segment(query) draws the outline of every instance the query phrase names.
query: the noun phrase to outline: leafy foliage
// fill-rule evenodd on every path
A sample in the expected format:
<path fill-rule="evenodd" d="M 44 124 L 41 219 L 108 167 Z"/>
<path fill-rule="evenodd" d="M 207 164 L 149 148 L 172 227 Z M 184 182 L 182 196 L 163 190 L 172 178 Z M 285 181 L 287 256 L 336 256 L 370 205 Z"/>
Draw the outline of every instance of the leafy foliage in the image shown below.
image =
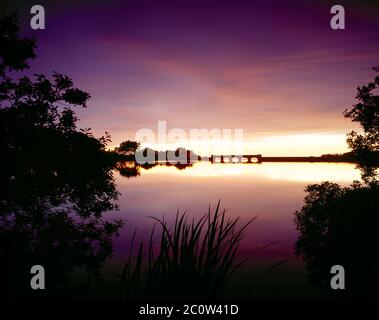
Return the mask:
<path fill-rule="evenodd" d="M 140 143 L 135 141 L 127 140 L 123 142 L 119 145 L 120 146 L 115 148 L 115 152 L 120 154 L 127 155 L 134 155 L 136 151 L 140 148 Z"/>
<path fill-rule="evenodd" d="M 34 51 L 36 47 L 35 40 L 19 37 L 19 27 L 17 14 L 12 14 L 1 17 L 0 22 L 0 76 L 4 76 L 6 71 L 21 70 L 28 68 L 27 60 L 36 58 Z"/>
<path fill-rule="evenodd" d="M 376 165 L 378 161 L 379 141 L 379 96 L 375 94 L 379 86 L 379 75 L 373 81 L 362 87 L 358 87 L 357 98 L 359 102 L 351 109 L 344 112 L 345 117 L 359 123 L 362 128 L 363 132 L 359 133 L 353 131 L 348 134 L 347 142 L 354 155 L 358 160 L 358 167 L 361 171 L 363 183 L 355 182 L 349 187 L 342 187 L 336 183 L 326 182 L 308 185 L 305 189 L 306 193 L 305 203 L 301 210 L 295 212 L 295 222 L 299 234 L 299 238 L 295 245 L 297 254 L 303 256 L 311 284 L 330 291 L 331 267 L 335 265 L 342 265 L 346 271 L 346 289 L 335 293 L 343 296 L 356 297 L 371 297 L 376 293 L 376 289 L 379 284 L 378 278 L 379 264 L 379 243 L 377 235 L 377 227 L 379 223 L 379 183 L 376 179 Z M 375 67 L 374 71 L 379 72 L 379 67 Z"/>
<path fill-rule="evenodd" d="M 349 110 L 345 110 L 344 115 L 345 117 L 350 119 L 354 122 L 358 122 L 363 129 L 363 133 L 358 133 L 353 131 L 348 134 L 347 142 L 351 150 L 352 150 L 363 160 L 368 157 L 369 153 L 372 152 L 379 151 L 379 95 L 375 94 L 377 89 L 379 88 L 379 76 L 376 76 L 374 80 L 366 85 L 357 88 L 357 93 L 356 98 L 360 101 Z M 374 71 L 379 72 L 379 66 L 374 68 Z"/>
<path fill-rule="evenodd" d="M 16 14 L 0 18 L 0 150 L 2 158 L 0 169 L 0 248 L 1 272 L 8 282 L 1 294 L 18 296 L 29 293 L 30 267 L 35 264 L 41 264 L 48 270 L 47 277 L 50 296 L 61 290 L 68 280 L 68 274 L 78 267 L 84 268 L 89 273 L 89 279 L 98 279 L 100 267 L 104 261 L 112 252 L 112 239 L 122 225 L 122 221 L 105 221 L 102 216 L 104 212 L 118 209 L 116 202 L 118 195 L 112 173 L 112 162 L 104 148 L 110 140 L 108 134 L 97 140 L 88 129 L 77 129 L 77 119 L 73 108 L 78 107 L 86 107 L 90 94 L 75 87 L 71 78 L 55 72 L 50 80 L 43 74 L 36 74 L 33 79 L 25 76 L 16 81 L 9 75 L 9 71 L 28 69 L 28 60 L 35 58 L 35 41 L 18 37 L 19 27 Z"/>
<path fill-rule="evenodd" d="M 312 284 L 331 292 L 330 283 L 331 275 L 330 270 L 333 265 L 342 265 L 346 271 L 346 289 L 333 293 L 345 296 L 356 297 L 371 296 L 376 293 L 376 289 L 379 284 L 379 279 L 377 273 L 379 269 L 379 243 L 377 235 L 377 227 L 379 223 L 378 209 L 379 205 L 379 183 L 374 183 L 366 185 L 356 182 L 349 187 L 342 187 L 337 184 L 329 182 L 308 185 L 305 190 L 307 194 L 304 205 L 301 210 L 295 212 L 295 221 L 299 236 L 296 246 L 296 254 L 303 256 L 309 275 L 309 279 Z"/>

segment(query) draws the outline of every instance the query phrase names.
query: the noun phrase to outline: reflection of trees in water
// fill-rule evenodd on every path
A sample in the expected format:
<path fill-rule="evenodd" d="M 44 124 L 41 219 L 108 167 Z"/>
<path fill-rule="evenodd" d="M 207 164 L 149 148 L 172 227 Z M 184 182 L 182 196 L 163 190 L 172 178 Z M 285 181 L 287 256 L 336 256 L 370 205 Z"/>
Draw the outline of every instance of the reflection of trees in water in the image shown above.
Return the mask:
<path fill-rule="evenodd" d="M 149 170 L 155 167 L 159 166 L 174 167 L 179 170 L 183 170 L 194 165 L 190 164 L 184 164 L 178 163 L 172 164 L 168 162 L 159 163 L 159 162 L 152 164 L 145 164 L 141 165 L 137 163 L 134 161 L 118 161 L 115 167 L 120 174 L 120 175 L 124 177 L 129 178 L 140 176 L 142 167 L 145 170 Z"/>
<path fill-rule="evenodd" d="M 117 162 L 116 166 L 115 166 L 118 171 L 122 177 L 129 178 L 140 176 L 140 166 L 135 163 L 137 162 L 131 161 L 119 161 L 121 162 Z"/>
<path fill-rule="evenodd" d="M 72 108 L 77 106 L 85 107 L 90 94 L 74 87 L 71 79 L 64 75 L 54 74 L 51 80 L 41 74 L 33 78 L 24 77 L 17 81 L 7 76 L 8 71 L 21 70 L 28 66 L 27 60 L 34 57 L 34 41 L 20 38 L 18 34 L 18 25 L 16 15 L 4 17 L 0 20 L 0 150 L 2 157 L 0 172 L 0 243 L 1 273 L 6 282 L 6 289 L 1 292 L 7 296 L 28 294 L 31 266 L 37 264 L 43 265 L 46 271 L 47 294 L 51 295 L 65 284 L 71 271 L 78 266 L 86 269 L 91 279 L 98 278 L 99 269 L 104 261 L 112 252 L 112 238 L 122 224 L 118 221 L 108 222 L 102 219 L 103 212 L 117 209 L 116 201 L 118 195 L 111 171 L 112 165 L 109 154 L 105 150 L 109 137 L 94 138 L 88 130 L 77 130 L 75 113 Z"/>
<path fill-rule="evenodd" d="M 379 239 L 377 235 L 379 222 L 379 185 L 377 174 L 377 170 L 379 146 L 379 96 L 374 94 L 375 90 L 379 87 L 379 75 L 374 81 L 365 86 L 359 87 L 357 95 L 358 103 L 350 110 L 345 111 L 345 117 L 360 123 L 363 133 L 350 132 L 347 141 L 353 153 L 359 161 L 357 168 L 361 170 L 362 183 L 354 182 L 350 187 L 344 188 L 334 183 L 327 182 L 307 186 L 305 190 L 307 193 L 304 205 L 301 210 L 295 212 L 295 222 L 300 234 L 296 246 L 296 252 L 303 257 L 308 271 L 311 284 L 330 290 L 330 281 L 332 276 L 330 272 L 332 265 L 341 265 L 345 268 L 346 290 L 340 291 L 336 294 L 358 297 L 376 297 L 379 283 Z M 379 68 L 374 68 L 375 72 L 379 72 Z"/>
<path fill-rule="evenodd" d="M 325 289 L 330 289 L 330 280 L 332 276 L 330 270 L 333 265 L 341 265 L 345 268 L 346 276 L 346 292 L 338 293 L 356 296 L 370 295 L 375 292 L 379 282 L 378 274 L 379 270 L 379 239 L 377 235 L 377 230 L 379 223 L 379 184 L 363 185 L 355 182 L 351 187 L 344 188 L 334 183 L 326 182 L 321 184 L 308 185 L 306 189 L 307 195 L 305 199 L 305 204 L 301 210 L 296 212 L 296 224 L 300 234 L 296 246 L 296 252 L 303 257 L 309 274 L 310 283 Z"/>
<path fill-rule="evenodd" d="M 99 274 L 99 269 L 104 261 L 112 252 L 112 238 L 116 233 L 121 224 L 120 222 L 107 222 L 102 219 L 102 215 L 105 211 L 115 209 L 116 205 L 112 202 L 118 197 L 111 176 L 99 168 L 89 167 L 90 172 L 84 172 L 82 167 L 78 173 L 75 169 L 72 176 L 54 179 L 50 172 L 27 174 L 16 174 L 11 177 L 2 174 L 1 183 L 4 188 L 1 193 L 0 221 L 1 255 L 6 264 L 3 274 L 7 280 L 9 290 L 25 290 L 29 286 L 30 272 L 31 265 L 40 264 L 46 269 L 48 291 L 50 295 L 68 280 L 69 273 L 76 267 L 84 267 L 91 279 L 96 279 Z M 61 175 L 59 171 L 57 178 Z"/>
<path fill-rule="evenodd" d="M 26 77 L 16 80 L 9 76 L 9 72 L 22 70 L 28 67 L 28 60 L 34 58 L 35 41 L 19 37 L 17 18 L 14 14 L 0 18 L 0 148 L 2 159 L 0 170 L 0 245 L 1 271 L 3 278 L 7 280 L 2 294 L 9 296 L 29 295 L 30 291 L 30 267 L 39 263 L 46 269 L 46 295 L 53 296 L 62 292 L 75 269 L 84 268 L 88 274 L 88 279 L 99 279 L 99 271 L 105 260 L 112 252 L 112 239 L 122 225 L 121 221 L 107 221 L 102 218 L 105 212 L 118 209 L 116 202 L 118 195 L 112 173 L 114 162 L 120 159 L 113 154 L 105 151 L 109 138 L 108 134 L 100 138 L 95 138 L 88 129 L 77 129 L 77 119 L 74 111 L 74 107 L 85 107 L 90 97 L 88 93 L 74 87 L 72 80 L 65 75 L 54 73 L 51 79 L 41 74 L 32 78 Z M 139 176 L 140 168 L 133 162 L 118 162 L 116 167 L 124 177 Z M 130 149 L 130 143 L 122 145 L 122 150 L 126 152 Z"/>

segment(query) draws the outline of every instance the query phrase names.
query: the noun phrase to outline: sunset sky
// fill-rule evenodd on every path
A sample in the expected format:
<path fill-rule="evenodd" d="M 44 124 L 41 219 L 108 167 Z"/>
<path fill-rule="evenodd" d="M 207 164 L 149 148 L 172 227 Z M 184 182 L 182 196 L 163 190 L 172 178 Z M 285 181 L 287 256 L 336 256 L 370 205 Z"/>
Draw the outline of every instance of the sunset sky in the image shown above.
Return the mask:
<path fill-rule="evenodd" d="M 245 153 L 261 153 L 265 155 L 316 155 L 324 153 L 346 151 L 345 133 L 356 127 L 343 117 L 342 112 L 354 103 L 356 87 L 373 79 L 372 67 L 379 64 L 379 6 L 369 1 L 354 1 L 236 0 L 171 0 L 87 1 L 41 1 L 37 3 L 45 6 L 47 18 L 45 30 L 34 31 L 29 28 L 30 8 L 35 1 L 10 1 L 5 10 L 19 9 L 24 34 L 36 36 L 38 43 L 38 59 L 31 63 L 31 71 L 47 73 L 57 71 L 72 76 L 77 86 L 90 92 L 92 98 L 87 109 L 78 113 L 82 127 L 90 127 L 97 136 L 107 131 L 111 133 L 113 146 L 126 139 L 134 139 L 136 131 L 142 128 L 156 129 L 158 119 L 167 121 L 168 128 L 244 129 Z M 330 7 L 335 4 L 343 4 L 346 11 L 346 30 L 333 31 L 330 27 Z M 178 145 L 194 147 L 190 143 Z"/>

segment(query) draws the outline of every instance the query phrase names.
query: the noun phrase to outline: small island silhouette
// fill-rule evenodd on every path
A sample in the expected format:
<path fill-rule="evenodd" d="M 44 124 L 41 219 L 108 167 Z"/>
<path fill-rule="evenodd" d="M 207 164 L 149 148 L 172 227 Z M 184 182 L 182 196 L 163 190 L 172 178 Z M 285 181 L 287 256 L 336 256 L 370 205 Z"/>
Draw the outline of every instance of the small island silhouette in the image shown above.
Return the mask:
<path fill-rule="evenodd" d="M 180 147 L 175 150 L 160 151 L 149 148 L 139 149 L 140 145 L 138 142 L 128 140 L 121 143 L 120 147 L 116 147 L 113 152 L 118 160 L 135 161 L 141 165 L 153 164 L 157 163 L 164 164 L 192 164 L 201 161 L 226 164 L 228 163 L 259 164 L 265 162 L 323 162 L 346 163 L 359 163 L 359 157 L 353 152 L 348 152 L 340 154 L 323 154 L 320 156 L 264 156 L 261 154 L 222 154 L 206 156 L 201 156 L 197 154 L 192 150 Z M 374 166 L 379 164 L 379 152 L 373 151 L 368 154 L 366 158 Z M 134 145 L 127 152 L 121 151 L 126 144 Z"/>

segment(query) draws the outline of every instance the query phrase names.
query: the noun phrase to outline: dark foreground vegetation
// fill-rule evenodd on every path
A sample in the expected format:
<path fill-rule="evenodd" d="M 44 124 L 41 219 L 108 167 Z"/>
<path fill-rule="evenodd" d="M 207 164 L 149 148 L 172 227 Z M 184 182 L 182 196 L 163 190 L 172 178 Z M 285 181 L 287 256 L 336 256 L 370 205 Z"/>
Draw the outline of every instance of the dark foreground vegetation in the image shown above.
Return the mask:
<path fill-rule="evenodd" d="M 155 227 L 151 233 L 150 243 L 146 244 L 140 243 L 137 250 L 133 250 L 134 236 L 131 242 L 129 258 L 125 265 L 121 278 L 121 285 L 120 294 L 122 298 L 168 298 L 172 299 L 197 298 L 224 298 L 228 296 L 227 287 L 228 281 L 234 273 L 246 260 L 237 261 L 237 253 L 239 245 L 244 237 L 244 232 L 253 219 L 239 227 L 239 218 L 233 219 L 226 217 L 225 211 L 220 210 L 220 201 L 212 214 L 210 208 L 208 214 L 197 220 L 190 220 L 186 214 L 178 214 L 172 227 L 164 220 L 155 219 L 161 232 L 156 245 L 155 240 Z"/>
<path fill-rule="evenodd" d="M 149 168 L 157 164 L 136 165 L 134 155 L 139 149 L 139 143 L 125 140 L 113 153 L 106 149 L 111 137 L 107 132 L 103 137 L 94 137 L 90 130 L 78 128 L 74 108 L 86 108 L 90 95 L 74 86 L 72 79 L 60 73 L 53 73 L 51 77 L 40 74 L 15 79 L 17 72 L 28 70 L 28 60 L 35 58 L 35 40 L 20 37 L 17 15 L 0 17 L 0 149 L 2 160 L 0 168 L 0 249 L 1 295 L 7 298 L 105 298 L 101 271 L 106 259 L 112 255 L 112 242 L 123 226 L 123 221 L 107 219 L 106 213 L 118 209 L 118 192 L 112 175 L 115 168 L 125 177 L 138 176 L 140 167 Z M 379 85 L 378 75 L 373 82 L 358 88 L 357 104 L 344 115 L 362 126 L 362 132 L 350 132 L 347 141 L 352 152 L 341 157 L 355 160 L 362 172 L 362 183 L 354 182 L 347 188 L 328 182 L 307 186 L 304 207 L 295 213 L 296 226 L 299 231 L 299 239 L 296 244 L 296 252 L 304 258 L 311 284 L 330 291 L 330 267 L 341 264 L 346 270 L 346 290 L 333 293 L 338 297 L 375 297 L 379 273 L 378 240 L 377 233 L 379 205 L 379 190 L 375 161 L 379 148 L 379 98 L 375 93 Z M 184 214 L 178 215 L 173 226 L 162 220 L 157 220 L 148 244 L 135 244 L 133 239 L 124 246 L 129 249 L 129 256 L 121 272 L 117 294 L 119 298 L 159 297 L 163 298 L 204 297 L 228 297 L 227 282 L 244 260 L 237 261 L 237 250 L 249 223 L 240 226 L 238 219 L 229 219 L 218 207 L 196 222 Z M 42 265 L 49 271 L 45 276 L 50 290 L 32 291 L 30 287 L 30 268 L 35 264 Z M 72 274 L 79 269 L 84 271 L 85 277 L 80 277 L 79 285 L 72 282 Z M 335 159 L 340 156 L 326 155 L 324 159 Z M 184 164 L 176 166 L 181 170 L 189 166 Z M 154 232 L 160 230 L 156 239 Z"/>
<path fill-rule="evenodd" d="M 101 273 L 104 263 L 112 254 L 112 242 L 124 225 L 123 221 L 107 219 L 105 213 L 118 209 L 118 194 L 112 173 L 116 168 L 123 175 L 129 177 L 138 175 L 140 166 L 133 161 L 139 146 L 138 142 L 126 141 L 112 152 L 106 149 L 111 137 L 107 132 L 103 137 L 94 137 L 90 130 L 78 128 L 74 108 L 86 108 L 91 95 L 75 87 L 72 79 L 60 73 L 53 73 L 51 77 L 40 74 L 30 77 L 25 75 L 16 81 L 17 72 L 28 70 L 28 60 L 35 58 L 35 40 L 20 37 L 17 15 L 8 15 L 0 18 L 0 148 L 2 159 L 0 170 L 0 272 L 3 276 L 1 295 L 8 298 L 106 298 Z M 185 294 L 192 296 L 226 296 L 225 285 L 241 262 L 236 262 L 237 249 L 247 225 L 238 226 L 238 219 L 229 220 L 218 206 L 213 215 L 209 213 L 197 222 L 189 221 L 187 215 L 177 216 L 174 229 L 170 229 L 165 221 L 157 220 L 162 230 L 158 246 L 153 246 L 154 230 L 151 236 L 151 242 L 146 250 L 140 245 L 135 260 L 132 252 L 120 279 L 119 297 L 166 296 Z M 48 290 L 33 291 L 30 287 L 31 269 L 32 265 L 41 265 L 47 270 L 46 279 Z M 82 271 L 77 281 L 73 281 L 73 272 Z M 189 165 L 177 165 L 178 169 L 183 169 Z M 133 242 L 124 245 L 133 249 Z M 143 166 L 148 168 L 157 164 Z"/>
<path fill-rule="evenodd" d="M 296 252 L 303 257 L 309 274 L 309 280 L 311 284 L 330 291 L 331 267 L 336 264 L 344 267 L 346 274 L 346 289 L 332 292 L 338 297 L 361 298 L 378 298 L 377 288 L 379 284 L 379 239 L 377 235 L 377 230 L 379 223 L 379 186 L 376 161 L 379 148 L 379 96 L 374 93 L 379 86 L 379 76 L 376 77 L 373 82 L 358 88 L 357 98 L 359 102 L 344 113 L 346 117 L 360 124 L 362 129 L 362 133 L 350 132 L 347 141 L 351 151 L 350 155 L 358 161 L 357 166 L 361 170 L 362 182 L 352 182 L 351 187 L 342 187 L 334 183 L 327 182 L 306 186 L 305 204 L 301 210 L 295 213 L 295 222 L 300 234 L 296 246 Z M 379 68 L 374 68 L 375 72 L 379 72 Z"/>
<path fill-rule="evenodd" d="M 105 260 L 112 252 L 112 240 L 122 225 L 121 221 L 108 221 L 103 218 L 103 213 L 112 210 L 117 210 L 117 201 L 118 195 L 112 173 L 114 159 L 106 150 L 109 134 L 96 139 L 88 129 L 78 129 L 74 108 L 85 108 L 90 95 L 86 92 L 75 87 L 71 78 L 55 72 L 50 78 L 40 73 L 31 77 L 23 76 L 16 81 L 17 71 L 25 71 L 28 67 L 28 61 L 36 57 L 34 52 L 36 45 L 34 40 L 20 37 L 17 16 L 10 15 L 0 18 L 0 149 L 2 160 L 0 168 L 0 271 L 3 277 L 1 294 L 8 298 L 23 297 L 54 296 L 66 287 L 72 271 L 76 268 L 83 268 L 87 274 L 85 286 L 90 287 L 98 282 L 101 268 Z M 45 267 L 48 272 L 46 281 L 51 289 L 46 293 L 42 290 L 32 293 L 30 286 L 30 267 L 37 264 Z"/>

